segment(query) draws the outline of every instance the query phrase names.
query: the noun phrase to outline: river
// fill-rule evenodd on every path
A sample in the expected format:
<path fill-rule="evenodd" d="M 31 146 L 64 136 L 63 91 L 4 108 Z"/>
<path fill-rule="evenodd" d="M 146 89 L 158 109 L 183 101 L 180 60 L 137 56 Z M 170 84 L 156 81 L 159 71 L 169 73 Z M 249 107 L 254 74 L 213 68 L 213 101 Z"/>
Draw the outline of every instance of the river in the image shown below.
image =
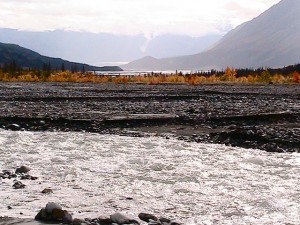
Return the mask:
<path fill-rule="evenodd" d="M 59 203 L 78 218 L 95 217 L 102 215 L 108 215 L 119 212 L 131 215 L 136 218 L 139 212 L 145 212 L 173 219 L 184 224 L 290 224 L 298 224 L 300 216 L 300 153 L 286 154 L 270 153 L 259 150 L 230 147 L 223 145 L 190 143 L 171 138 L 167 140 L 160 137 L 137 138 L 121 136 L 103 135 L 79 132 L 62 133 L 50 132 L 17 132 L 0 130 L 0 170 L 8 169 L 13 170 L 20 165 L 27 165 L 32 169 L 29 173 L 40 178 L 34 181 L 28 180 L 21 181 L 26 185 L 25 189 L 12 189 L 13 180 L 2 179 L 0 187 L 0 216 L 6 216 L 26 218 L 34 218 L 37 212 L 50 201 Z M 54 193 L 46 196 L 40 192 L 45 188 L 51 188 Z"/>

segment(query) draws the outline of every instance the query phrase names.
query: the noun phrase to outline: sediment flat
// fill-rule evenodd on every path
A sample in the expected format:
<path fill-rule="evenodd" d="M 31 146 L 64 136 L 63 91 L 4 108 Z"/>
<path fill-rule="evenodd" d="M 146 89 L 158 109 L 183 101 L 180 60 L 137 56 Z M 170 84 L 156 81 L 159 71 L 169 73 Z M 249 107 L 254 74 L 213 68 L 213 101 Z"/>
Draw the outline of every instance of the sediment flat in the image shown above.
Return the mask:
<path fill-rule="evenodd" d="M 208 84 L 195 86 L 170 84 L 158 85 L 134 84 L 112 84 L 68 83 L 14 83 L 0 82 L 0 128 L 18 131 L 32 131 L 93 132 L 103 134 L 113 134 L 135 136 L 157 135 L 167 137 L 174 136 L 182 140 L 209 143 L 217 143 L 248 148 L 254 148 L 272 152 L 300 152 L 300 85 L 294 84 Z"/>

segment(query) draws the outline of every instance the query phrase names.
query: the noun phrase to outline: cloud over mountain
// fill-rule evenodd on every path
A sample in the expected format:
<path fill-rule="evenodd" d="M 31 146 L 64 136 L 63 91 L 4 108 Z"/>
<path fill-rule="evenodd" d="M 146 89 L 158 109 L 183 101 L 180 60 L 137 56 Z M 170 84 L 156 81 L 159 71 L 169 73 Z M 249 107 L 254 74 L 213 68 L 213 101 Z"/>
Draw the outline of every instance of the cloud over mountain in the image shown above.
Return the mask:
<path fill-rule="evenodd" d="M 122 68 L 129 69 L 163 70 L 166 69 L 186 69 L 190 70 L 205 69 L 222 69 L 231 66 L 236 68 L 247 67 L 280 67 L 300 62 L 300 29 L 300 5 L 298 0 L 283 0 L 269 9 L 256 18 L 239 26 L 230 32 L 217 44 L 213 48 L 201 53 L 192 55 L 155 60 L 153 65 L 153 58 L 149 63 L 148 58 L 131 63 Z"/>

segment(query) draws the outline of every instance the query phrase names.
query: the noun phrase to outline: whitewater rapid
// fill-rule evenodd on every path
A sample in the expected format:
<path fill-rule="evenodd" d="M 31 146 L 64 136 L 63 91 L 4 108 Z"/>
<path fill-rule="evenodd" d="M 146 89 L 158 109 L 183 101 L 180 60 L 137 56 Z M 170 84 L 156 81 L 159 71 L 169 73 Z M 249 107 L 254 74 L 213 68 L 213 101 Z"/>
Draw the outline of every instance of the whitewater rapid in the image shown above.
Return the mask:
<path fill-rule="evenodd" d="M 184 224 L 290 224 L 297 224 L 300 220 L 300 153 L 286 154 L 270 153 L 254 149 L 244 149 L 212 144 L 189 143 L 175 139 L 166 139 L 158 137 L 141 138 L 73 132 L 68 133 L 42 132 L 17 132 L 0 130 L 0 170 L 15 170 L 18 166 L 25 165 L 33 169 L 28 173 L 40 179 L 34 181 L 28 180 L 21 181 L 27 185 L 25 189 L 12 189 L 13 180 L 0 179 L 0 216 L 6 216 L 26 218 L 33 218 L 40 209 L 50 201 L 59 203 L 78 218 L 95 217 L 120 212 L 137 218 L 138 213 L 144 212 L 173 219 Z M 53 194 L 47 195 L 40 193 L 45 188 L 53 189 Z"/>

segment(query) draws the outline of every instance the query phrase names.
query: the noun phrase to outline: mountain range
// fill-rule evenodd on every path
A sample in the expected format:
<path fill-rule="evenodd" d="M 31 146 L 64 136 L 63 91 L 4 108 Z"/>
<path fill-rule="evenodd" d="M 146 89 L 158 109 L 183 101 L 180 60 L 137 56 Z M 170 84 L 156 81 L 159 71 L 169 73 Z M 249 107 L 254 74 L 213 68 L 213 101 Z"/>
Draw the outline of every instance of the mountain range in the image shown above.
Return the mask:
<path fill-rule="evenodd" d="M 117 65 L 123 62 L 129 62 L 142 57 L 149 55 L 160 58 L 181 55 L 194 54 L 204 50 L 223 37 L 219 34 L 211 34 L 201 37 L 194 37 L 182 35 L 165 34 L 152 37 L 147 37 L 144 35 L 126 35 L 106 33 L 100 33 L 80 32 L 61 30 L 38 32 L 1 28 L 0 31 L 0 42 L 7 43 L 13 43 L 43 54 L 66 59 L 71 61 L 82 62 L 94 65 Z"/>
<path fill-rule="evenodd" d="M 53 58 L 41 55 L 38 53 L 33 51 L 14 44 L 10 44 L 0 43 L 0 65 L 4 66 L 5 64 L 8 65 L 15 63 L 18 67 L 29 68 L 41 69 L 45 67 L 55 69 L 59 70 L 63 68 L 67 70 L 80 71 L 119 71 L 123 70 L 120 67 L 114 66 L 97 67 L 86 64 L 79 63 L 67 61 L 60 58 Z"/>
<path fill-rule="evenodd" d="M 252 20 L 242 24 L 225 35 L 219 42 L 209 49 L 197 54 L 175 57 L 163 58 L 159 59 L 149 56 L 132 62 L 121 67 L 124 69 L 147 70 L 196 70 L 223 69 L 228 66 L 236 68 L 253 68 L 266 67 L 275 68 L 295 64 L 300 62 L 300 7 L 299 0 L 283 0 Z"/>

